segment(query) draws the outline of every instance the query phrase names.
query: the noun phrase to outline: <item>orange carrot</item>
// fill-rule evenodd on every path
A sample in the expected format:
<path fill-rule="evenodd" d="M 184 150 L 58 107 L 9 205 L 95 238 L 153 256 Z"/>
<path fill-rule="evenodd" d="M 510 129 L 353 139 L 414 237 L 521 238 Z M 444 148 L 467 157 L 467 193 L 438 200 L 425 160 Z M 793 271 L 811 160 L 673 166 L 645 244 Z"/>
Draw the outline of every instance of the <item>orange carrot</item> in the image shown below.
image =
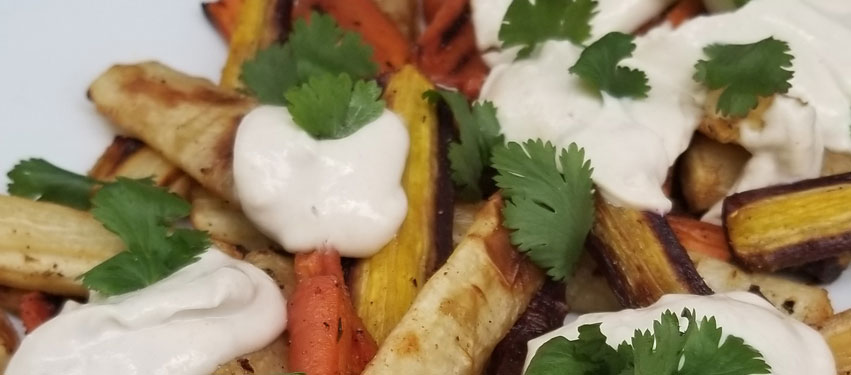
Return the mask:
<path fill-rule="evenodd" d="M 205 3 L 201 4 L 206 17 L 213 25 L 226 41 L 230 41 L 232 35 L 237 26 L 240 10 L 245 0 L 218 0 L 215 2 Z"/>
<path fill-rule="evenodd" d="M 21 297 L 20 306 L 20 317 L 25 329 L 26 333 L 30 333 L 42 324 L 54 316 L 56 312 L 56 306 L 47 299 L 47 296 L 40 292 L 32 292 L 26 294 Z"/>
<path fill-rule="evenodd" d="M 731 252 L 726 237 L 725 233 L 722 227 L 690 218 L 680 216 L 670 215 L 666 217 L 668 222 L 677 238 L 686 250 L 690 252 L 698 252 L 721 260 L 728 261 L 731 259 Z"/>
<path fill-rule="evenodd" d="M 322 251 L 296 255 L 295 267 L 298 283 L 288 305 L 290 346 L 289 351 L 290 370 L 315 375 L 359 375 L 377 351 L 377 345 L 365 330 L 361 321 L 356 315 L 344 282 L 339 254 L 333 251 Z"/>
<path fill-rule="evenodd" d="M 292 14 L 294 18 L 306 18 L 314 11 L 326 12 L 335 18 L 342 28 L 360 33 L 366 43 L 372 46 L 374 54 L 374 58 L 379 65 L 381 73 L 386 73 L 398 70 L 410 61 L 411 48 L 405 37 L 392 20 L 388 18 L 372 0 L 297 0 L 294 6 Z"/>
<path fill-rule="evenodd" d="M 419 67 L 433 81 L 438 84 L 457 88 L 471 98 L 477 97 L 489 69 L 482 59 L 477 47 L 472 23 L 470 19 L 470 10 L 468 0 L 443 0 L 441 6 L 419 39 L 417 45 Z"/>
<path fill-rule="evenodd" d="M 681 0 L 671 8 L 665 16 L 666 21 L 671 23 L 675 27 L 696 16 L 704 12 L 705 10 L 702 0 Z"/>
<path fill-rule="evenodd" d="M 436 14 L 442 6 L 445 0 L 423 0 L 422 6 L 424 18 L 427 24 L 430 24 L 433 20 Z"/>

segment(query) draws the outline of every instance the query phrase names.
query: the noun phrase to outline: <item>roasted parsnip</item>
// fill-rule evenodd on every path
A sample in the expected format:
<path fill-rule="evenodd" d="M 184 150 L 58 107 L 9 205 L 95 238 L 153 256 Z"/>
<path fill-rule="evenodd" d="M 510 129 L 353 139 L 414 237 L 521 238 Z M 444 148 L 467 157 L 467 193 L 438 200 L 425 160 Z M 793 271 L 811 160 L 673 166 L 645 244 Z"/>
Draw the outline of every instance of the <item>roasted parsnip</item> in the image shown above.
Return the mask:
<path fill-rule="evenodd" d="M 681 157 L 678 166 L 678 173 L 682 194 L 690 211 L 696 213 L 704 212 L 723 199 L 729 192 L 739 177 L 751 154 L 736 144 L 723 144 L 698 133 L 694 137 L 690 146 Z"/>
<path fill-rule="evenodd" d="M 113 181 L 117 176 L 132 178 L 152 178 L 155 185 L 168 188 L 172 192 L 186 198 L 193 181 L 179 169 L 164 159 L 155 151 L 147 147 L 138 140 L 121 136 L 117 136 L 104 152 L 90 171 L 89 176 L 100 181 Z"/>
<path fill-rule="evenodd" d="M 673 293 L 711 294 L 712 290 L 703 281 L 688 256 L 664 218 L 652 213 L 617 207 L 605 202 L 602 197 L 598 197 L 595 223 L 588 238 L 587 244 L 607 276 L 618 299 L 624 307 L 644 307 L 656 302 L 662 295 Z"/>
<path fill-rule="evenodd" d="M 591 313 L 616 311 L 622 308 L 618 299 L 609 284 L 603 271 L 594 259 L 593 255 L 585 253 L 580 259 L 570 280 L 565 283 L 566 301 L 572 312 L 579 313 Z"/>
<path fill-rule="evenodd" d="M 798 183 L 755 190 L 733 195 L 725 200 L 723 217 L 729 241 L 734 254 L 748 269 L 774 271 L 837 256 L 848 250 L 851 243 L 851 173 L 803 181 Z"/>
<path fill-rule="evenodd" d="M 851 374 L 851 310 L 848 310 L 832 317 L 826 321 L 820 331 L 826 340 L 833 353 L 837 368 L 838 375 L 846 375 Z"/>
<path fill-rule="evenodd" d="M 0 285 L 24 289 L 39 290 L 59 295 L 83 297 L 89 294 L 76 278 L 123 249 L 124 245 L 118 237 L 104 228 L 102 224 L 93 218 L 89 213 L 50 203 L 38 202 L 16 197 L 0 196 Z"/>
<path fill-rule="evenodd" d="M 407 215 L 394 238 L 371 258 L 358 261 L 351 271 L 352 299 L 356 310 L 372 337 L 380 344 L 406 312 L 433 269 L 441 236 L 448 240 L 449 233 L 438 233 L 439 208 L 437 195 L 446 193 L 441 191 L 441 180 L 445 176 L 440 167 L 438 124 L 434 106 L 421 97 L 423 92 L 433 89 L 432 84 L 413 67 L 407 66 L 391 78 L 386 90 L 385 99 L 391 109 L 400 114 L 407 126 L 410 138 L 410 147 L 402 182 L 408 201 Z"/>
<path fill-rule="evenodd" d="M 135 65 L 116 65 L 100 76 L 90 87 L 89 96 L 96 105 L 98 110 L 120 128 L 143 141 L 181 169 L 213 193 L 231 202 L 237 202 L 233 187 L 232 164 L 233 143 L 237 127 L 243 115 L 256 106 L 255 101 L 234 91 L 220 88 L 203 79 L 187 76 L 158 63 L 149 62 Z"/>
<path fill-rule="evenodd" d="M 544 274 L 511 246 L 508 233 L 501 225 L 502 200 L 495 196 L 482 208 L 468 234 L 447 261 L 425 285 L 406 314 L 386 339 L 375 357 L 362 374 L 367 375 L 386 374 L 391 375 L 420 373 L 427 368 L 429 373 L 467 375 L 480 374 L 492 350 L 513 325 L 543 282 Z"/>

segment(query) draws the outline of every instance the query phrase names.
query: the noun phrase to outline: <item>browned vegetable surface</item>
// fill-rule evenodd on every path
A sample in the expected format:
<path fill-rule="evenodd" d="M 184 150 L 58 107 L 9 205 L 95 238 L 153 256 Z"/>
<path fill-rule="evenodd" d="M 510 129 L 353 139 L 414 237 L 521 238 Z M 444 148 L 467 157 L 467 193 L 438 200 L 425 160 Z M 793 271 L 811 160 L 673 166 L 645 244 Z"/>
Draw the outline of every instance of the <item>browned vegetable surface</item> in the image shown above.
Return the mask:
<path fill-rule="evenodd" d="M 848 250 L 851 245 L 851 173 L 803 181 L 798 183 L 755 190 L 733 195 L 725 200 L 723 217 L 729 241 L 734 254 L 740 262 L 750 269 L 757 270 L 774 271 L 837 256 Z"/>
<path fill-rule="evenodd" d="M 838 375 L 846 375 L 851 374 L 851 309 L 834 316 L 825 323 L 821 331 L 833 353 L 837 368 Z"/>
<path fill-rule="evenodd" d="M 616 295 L 624 307 L 644 307 L 656 302 L 662 295 L 674 293 L 711 294 L 712 290 L 705 284 L 664 218 L 652 213 L 617 207 L 607 203 L 603 199 L 598 197 L 596 219 L 587 242 L 590 249 L 605 272 Z"/>

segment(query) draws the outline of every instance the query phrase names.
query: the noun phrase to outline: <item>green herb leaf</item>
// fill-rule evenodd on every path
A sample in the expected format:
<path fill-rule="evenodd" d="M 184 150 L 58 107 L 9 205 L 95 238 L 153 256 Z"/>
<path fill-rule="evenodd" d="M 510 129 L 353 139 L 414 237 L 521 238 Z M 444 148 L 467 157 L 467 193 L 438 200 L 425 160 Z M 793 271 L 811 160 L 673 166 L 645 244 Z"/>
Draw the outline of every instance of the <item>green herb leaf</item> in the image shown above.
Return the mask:
<path fill-rule="evenodd" d="M 498 174 L 495 178 L 498 187 L 502 188 L 506 203 L 503 212 L 505 219 L 504 226 L 515 231 L 511 235 L 512 242 L 522 251 L 526 252 L 532 261 L 542 268 L 555 280 L 561 280 L 572 274 L 576 263 L 583 251 L 585 239 L 592 225 L 594 217 L 594 202 L 591 164 L 585 158 L 584 150 L 573 144 L 557 155 L 555 146 L 540 140 L 529 140 L 522 145 L 512 142 L 494 149 L 492 161 Z"/>
<path fill-rule="evenodd" d="M 697 71 L 694 76 L 695 80 L 711 90 L 723 89 L 717 105 L 717 112 L 725 116 L 744 117 L 758 105 L 758 98 L 787 92 L 791 86 L 789 82 L 794 75 L 793 71 L 786 68 L 792 68 L 793 56 L 789 53 L 790 49 L 787 43 L 770 37 L 756 43 L 739 45 L 729 44 L 716 44 L 708 46 L 703 51 L 710 59 L 699 61 L 695 67 Z"/>
<path fill-rule="evenodd" d="M 42 159 L 28 159 L 20 162 L 7 174 L 11 182 L 8 186 L 8 190 L 11 195 L 23 197 L 35 200 L 52 202 L 83 210 L 87 210 L 90 206 L 91 195 L 99 182 L 91 178 L 62 169 Z"/>
<path fill-rule="evenodd" d="M 359 81 L 355 82 L 346 74 L 335 75 L 324 74 L 311 77 L 307 83 L 299 87 L 290 89 L 286 94 L 286 99 L 290 103 L 289 111 L 293 118 L 294 122 L 316 139 L 337 139 L 345 137 L 353 133 L 382 114 L 385 106 L 384 101 L 380 99 L 381 90 L 374 81 Z"/>
<path fill-rule="evenodd" d="M 689 324 L 685 332 L 681 332 L 678 316 L 669 311 L 663 313 L 661 319 L 654 322 L 652 332 L 637 330 L 631 340 L 618 346 L 617 351 L 607 345 L 605 336 L 601 333 L 599 324 L 580 326 L 578 340 L 569 340 L 563 337 L 556 337 L 547 342 L 535 353 L 525 375 L 558 375 L 567 373 L 582 375 L 754 375 L 770 373 L 770 369 L 759 352 L 746 344 L 740 337 L 730 335 L 721 344 L 722 330 L 716 326 L 715 319 L 704 317 L 698 324 L 694 311 L 685 310 L 682 315 L 688 319 Z"/>
<path fill-rule="evenodd" d="M 372 59 L 372 48 L 363 42 L 359 34 L 342 30 L 331 16 L 313 12 L 310 17 L 310 23 L 303 19 L 296 20 L 287 43 L 274 45 L 258 52 L 255 58 L 243 64 L 241 78 L 247 87 L 262 103 L 282 105 L 286 104 L 284 94 L 292 88 L 307 82 L 311 76 L 327 74 L 335 76 L 342 74 L 350 75 L 354 79 L 364 79 L 374 77 L 379 69 Z"/>
<path fill-rule="evenodd" d="M 749 0 L 733 0 L 734 5 L 738 8 L 740 8 L 749 3 L 751 1 Z"/>
<path fill-rule="evenodd" d="M 185 229 L 171 229 L 174 222 L 189 215 L 191 205 L 180 197 L 154 185 L 151 180 L 135 180 L 120 177 L 116 182 L 108 184 L 99 190 L 92 200 L 94 207 L 91 212 L 106 228 L 120 237 L 126 245 L 126 249 L 87 272 L 81 276 L 84 286 L 106 295 L 118 295 L 143 288 L 167 277 L 183 267 L 197 261 L 199 255 L 210 246 L 208 235 L 203 231 Z"/>
<path fill-rule="evenodd" d="M 483 196 L 481 185 L 484 172 L 488 166 L 494 147 L 504 142 L 504 137 L 501 133 L 500 126 L 496 116 L 496 109 L 491 102 L 474 103 L 471 108 L 466 99 L 462 94 L 456 92 L 443 90 L 433 90 L 424 93 L 424 97 L 435 103 L 441 99 L 445 101 L 453 114 L 459 129 L 459 141 L 454 141 L 449 144 L 448 157 L 450 163 L 452 179 L 457 188 L 458 195 L 465 200 L 480 200 Z"/>
<path fill-rule="evenodd" d="M 618 66 L 620 61 L 631 56 L 636 47 L 633 41 L 635 36 L 617 32 L 611 32 L 589 46 L 584 50 L 575 64 L 568 70 L 572 73 L 578 75 L 583 81 L 595 90 L 604 91 L 615 97 L 624 97 L 645 98 L 650 89 L 647 83 L 647 77 L 645 73 L 639 70 Z"/>
<path fill-rule="evenodd" d="M 597 0 L 534 0 L 514 0 L 508 9 L 499 32 L 499 38 L 503 43 L 503 48 L 521 45 L 525 46 L 518 52 L 518 58 L 528 57 L 537 45 L 547 40 L 568 40 L 580 46 L 591 34 L 591 28 L 590 21 L 596 12 Z"/>

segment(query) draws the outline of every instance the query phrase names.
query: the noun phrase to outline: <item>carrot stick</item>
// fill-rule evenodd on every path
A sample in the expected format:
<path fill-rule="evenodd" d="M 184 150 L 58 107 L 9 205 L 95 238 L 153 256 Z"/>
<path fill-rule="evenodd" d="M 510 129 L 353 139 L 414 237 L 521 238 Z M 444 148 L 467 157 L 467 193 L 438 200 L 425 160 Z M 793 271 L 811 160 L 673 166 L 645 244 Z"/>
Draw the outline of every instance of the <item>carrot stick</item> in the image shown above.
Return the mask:
<path fill-rule="evenodd" d="M 213 25 L 226 41 L 230 41 L 232 35 L 237 26 L 240 10 L 245 0 L 218 0 L 215 2 L 203 3 L 202 8 L 206 17 Z"/>
<path fill-rule="evenodd" d="M 378 346 L 365 330 L 361 321 L 355 314 L 343 277 L 339 254 L 333 251 L 322 251 L 295 255 L 295 267 L 298 283 L 288 305 L 290 345 L 289 352 L 290 370 L 315 375 L 355 375 L 360 373 L 375 354 Z"/>
<path fill-rule="evenodd" d="M 422 71 L 433 81 L 441 85 L 455 87 L 471 98 L 476 98 L 488 72 L 488 68 L 482 59 L 477 47 L 473 26 L 470 20 L 470 10 L 468 0 L 442 0 L 442 5 L 437 11 L 418 41 L 418 64 Z"/>
<path fill-rule="evenodd" d="M 688 20 L 697 16 L 705 11 L 702 0 L 681 0 L 669 10 L 665 17 L 666 21 L 672 24 L 674 27 L 678 26 Z"/>
<path fill-rule="evenodd" d="M 25 329 L 26 333 L 30 333 L 42 324 L 54 316 L 56 312 L 56 306 L 47 299 L 46 295 L 40 292 L 33 292 L 25 294 L 21 297 L 20 306 L 20 317 Z"/>
<path fill-rule="evenodd" d="M 386 73 L 398 70 L 410 61 L 411 48 L 405 37 L 392 20 L 388 18 L 372 0 L 298 0 L 293 9 L 293 18 L 306 18 L 314 11 L 322 11 L 331 14 L 342 28 L 360 33 L 366 43 L 373 47 L 374 58 L 379 65 L 381 73 Z"/>
<path fill-rule="evenodd" d="M 731 252 L 723 228 L 713 224 L 702 222 L 698 220 L 680 216 L 670 215 L 666 217 L 668 222 L 677 238 L 686 250 L 690 252 L 698 252 L 721 260 L 728 261 L 731 259 Z"/>
<path fill-rule="evenodd" d="M 423 8 L 423 12 L 424 18 L 427 24 L 430 24 L 433 20 L 435 16 L 444 3 L 444 0 L 423 0 L 422 6 Z"/>

